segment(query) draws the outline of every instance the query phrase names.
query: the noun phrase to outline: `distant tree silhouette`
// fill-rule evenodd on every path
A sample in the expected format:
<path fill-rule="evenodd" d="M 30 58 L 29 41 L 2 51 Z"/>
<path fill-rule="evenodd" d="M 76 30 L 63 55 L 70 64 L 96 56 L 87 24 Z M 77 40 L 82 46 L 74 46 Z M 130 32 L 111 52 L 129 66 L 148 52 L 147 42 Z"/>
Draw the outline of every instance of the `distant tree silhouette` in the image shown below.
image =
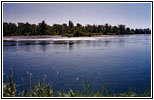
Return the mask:
<path fill-rule="evenodd" d="M 69 27 L 72 28 L 73 28 L 74 25 L 72 21 L 69 21 Z"/>
<path fill-rule="evenodd" d="M 112 34 L 116 35 L 115 34 L 119 35 L 122 34 L 150 34 L 151 32 L 151 30 L 149 28 L 145 29 L 130 29 L 129 27 L 125 27 L 125 25 L 112 26 L 107 23 L 104 25 L 92 25 L 86 24 L 88 25 L 83 26 L 79 23 L 75 24 L 77 25 L 75 27 L 72 21 L 70 21 L 68 22 L 68 26 L 66 23 L 60 24 L 53 24 L 53 26 L 48 25 L 44 22 L 46 21 L 43 21 L 37 25 L 35 24 L 29 24 L 28 22 L 24 23 L 21 22 L 16 25 L 15 23 L 10 23 L 4 22 L 3 25 L 3 34 L 4 36 L 21 35 L 55 35 L 72 36 L 84 36 L 99 35 L 103 34 L 105 35 Z"/>

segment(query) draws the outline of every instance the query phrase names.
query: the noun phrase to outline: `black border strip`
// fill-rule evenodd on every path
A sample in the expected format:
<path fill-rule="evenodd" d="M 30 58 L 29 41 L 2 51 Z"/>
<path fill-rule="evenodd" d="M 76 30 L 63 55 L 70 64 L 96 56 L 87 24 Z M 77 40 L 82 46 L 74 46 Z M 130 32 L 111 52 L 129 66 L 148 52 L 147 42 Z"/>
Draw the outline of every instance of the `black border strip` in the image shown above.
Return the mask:
<path fill-rule="evenodd" d="M 153 1 L 1 1 L 1 95 L 1 99 L 153 99 Z M 151 28 L 152 32 L 151 30 L 152 40 L 152 61 L 151 59 L 152 63 L 151 67 L 152 73 L 152 81 L 151 79 L 152 83 L 152 88 L 151 86 L 152 91 L 152 93 L 151 91 L 152 96 L 151 98 L 145 97 L 135 97 L 137 98 L 131 97 L 126 97 L 128 98 L 120 97 L 115 98 L 113 97 L 114 98 L 102 97 L 98 97 L 96 98 L 92 97 L 82 98 L 84 97 L 76 98 L 78 97 L 74 98 L 69 97 L 57 98 L 53 97 L 49 98 L 37 97 L 31 98 L 27 98 L 29 97 L 25 98 L 19 97 L 20 98 L 16 97 L 15 98 L 11 97 L 7 98 L 8 97 L 4 98 L 2 92 L 2 90 L 3 86 L 2 85 L 3 84 L 2 81 L 3 80 L 2 77 L 2 66 L 3 68 L 2 63 L 3 63 L 2 60 L 3 59 L 2 54 L 2 41 L 3 43 L 2 38 L 3 34 L 2 29 L 2 24 L 3 26 L 2 19 L 2 10 L 3 12 L 2 3 L 5 2 L 20 2 L 18 3 L 23 2 L 27 3 L 32 2 L 37 2 L 35 3 L 44 2 L 52 2 L 50 3 L 55 2 L 63 2 L 61 3 L 68 2 L 75 2 L 73 3 L 78 2 L 100 2 L 98 3 L 107 2 L 114 2 L 112 3 L 119 2 L 123 3 L 130 2 L 136 2 L 143 3 L 141 2 L 151 3 L 152 5 L 151 11 L 152 13 L 151 12 L 152 16 L 152 30 Z"/>
<path fill-rule="evenodd" d="M 151 66 L 152 74 L 151 78 L 152 76 L 152 81 L 151 79 L 152 83 L 152 88 L 151 86 L 152 90 L 152 93 L 151 91 L 152 95 L 152 100 L 153 98 L 153 0 L 152 2 L 152 9 L 151 7 L 152 11 L 151 10 L 152 14 L 151 12 L 152 16 L 152 30 L 151 28 L 152 32 L 151 30 L 152 40 L 152 65 Z"/>
<path fill-rule="evenodd" d="M 3 95 L 2 92 L 2 86 L 3 88 L 2 83 L 3 85 L 2 80 L 3 80 L 2 77 L 2 66 L 3 68 L 2 63 L 3 63 L 2 60 L 3 59 L 2 56 L 2 32 L 3 34 L 2 29 L 2 7 L 3 9 L 2 5 L 2 1 L 1 4 L 1 100 Z"/>
<path fill-rule="evenodd" d="M 153 1 L 0 1 L 3 2 L 28 2 L 26 3 L 31 2 L 37 2 L 35 3 L 40 2 L 152 2 L 153 4 Z"/>

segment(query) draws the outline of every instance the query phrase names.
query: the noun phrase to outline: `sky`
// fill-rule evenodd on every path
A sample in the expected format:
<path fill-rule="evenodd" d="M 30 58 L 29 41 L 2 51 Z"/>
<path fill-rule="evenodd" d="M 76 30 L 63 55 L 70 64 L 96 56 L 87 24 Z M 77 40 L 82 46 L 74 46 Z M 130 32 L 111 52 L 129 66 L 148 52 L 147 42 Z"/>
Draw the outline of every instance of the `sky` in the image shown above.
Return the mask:
<path fill-rule="evenodd" d="M 73 21 L 74 24 L 79 23 L 83 25 L 89 24 L 94 25 L 92 24 L 99 25 L 103 25 L 106 23 L 113 25 L 123 24 L 127 27 L 134 28 L 151 28 L 151 4 L 149 3 L 54 3 L 50 2 L 52 3 L 3 3 L 3 22 L 11 22 L 15 23 L 22 22 L 28 22 L 32 24 L 37 24 L 41 22 L 43 19 L 48 25 L 68 23 L 69 20 Z"/>

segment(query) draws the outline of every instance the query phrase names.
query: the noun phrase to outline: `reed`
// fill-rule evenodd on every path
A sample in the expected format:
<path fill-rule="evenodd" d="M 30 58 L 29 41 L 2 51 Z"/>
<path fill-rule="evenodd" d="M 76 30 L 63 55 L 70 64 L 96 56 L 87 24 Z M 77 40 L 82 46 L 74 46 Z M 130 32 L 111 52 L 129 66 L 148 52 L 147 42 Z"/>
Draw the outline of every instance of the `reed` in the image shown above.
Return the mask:
<path fill-rule="evenodd" d="M 7 83 L 3 83 L 3 97 L 151 97 L 151 93 L 150 89 L 145 89 L 144 92 L 135 92 L 131 89 L 128 90 L 128 92 L 120 93 L 114 93 L 114 91 L 110 90 L 107 85 L 103 85 L 101 89 L 102 90 L 95 91 L 94 93 L 94 89 L 92 89 L 89 83 L 89 81 L 85 81 L 85 84 L 83 86 L 83 91 L 75 90 L 77 91 L 75 91 L 71 89 L 68 91 L 54 91 L 49 85 L 44 82 L 46 81 L 41 81 L 38 79 L 37 78 L 34 82 L 32 79 L 32 73 L 27 72 L 29 76 L 30 86 L 30 88 L 28 89 L 24 89 L 21 91 L 18 90 L 16 86 L 17 86 L 13 80 L 13 74 L 11 71 L 10 74 L 8 78 L 8 82 Z"/>

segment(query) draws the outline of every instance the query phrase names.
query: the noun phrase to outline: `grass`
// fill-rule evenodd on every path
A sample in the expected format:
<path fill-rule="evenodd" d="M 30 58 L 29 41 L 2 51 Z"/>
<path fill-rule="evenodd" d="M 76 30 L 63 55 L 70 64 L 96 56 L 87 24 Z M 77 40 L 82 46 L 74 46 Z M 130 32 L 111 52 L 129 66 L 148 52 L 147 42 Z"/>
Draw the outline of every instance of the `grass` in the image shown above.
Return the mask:
<path fill-rule="evenodd" d="M 10 74 L 8 78 L 8 82 L 7 83 L 3 83 L 3 97 L 151 97 L 151 91 L 149 89 L 145 89 L 144 92 L 135 92 L 131 89 L 130 88 L 128 92 L 120 93 L 115 93 L 106 86 L 108 85 L 103 85 L 101 89 L 102 90 L 95 91 L 94 93 L 94 89 L 91 88 L 89 84 L 89 81 L 85 81 L 85 83 L 83 87 L 83 91 L 79 91 L 79 90 L 74 91 L 71 89 L 68 91 L 54 91 L 49 85 L 44 82 L 37 79 L 36 79 L 35 83 L 32 79 L 32 73 L 27 72 L 29 76 L 30 88 L 28 89 L 24 89 L 21 91 L 18 90 L 16 86 L 17 86 L 13 80 L 13 73 L 10 72 Z"/>

